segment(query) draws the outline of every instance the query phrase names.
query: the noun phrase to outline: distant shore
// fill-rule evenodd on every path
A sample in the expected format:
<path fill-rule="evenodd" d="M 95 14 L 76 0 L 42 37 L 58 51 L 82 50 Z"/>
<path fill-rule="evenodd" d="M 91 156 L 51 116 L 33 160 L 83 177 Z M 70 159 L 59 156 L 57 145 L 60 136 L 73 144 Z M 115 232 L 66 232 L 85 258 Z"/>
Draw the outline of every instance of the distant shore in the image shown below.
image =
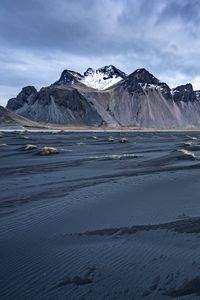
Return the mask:
<path fill-rule="evenodd" d="M 36 127 L 14 126 L 10 127 L 6 126 L 0 127 L 0 131 L 5 132 L 21 131 L 36 132 L 199 132 L 200 128 L 149 128 L 127 127 L 114 128 L 110 127 L 105 128 L 99 127 L 76 126 L 68 126 L 56 125 L 54 126 L 48 125 Z"/>

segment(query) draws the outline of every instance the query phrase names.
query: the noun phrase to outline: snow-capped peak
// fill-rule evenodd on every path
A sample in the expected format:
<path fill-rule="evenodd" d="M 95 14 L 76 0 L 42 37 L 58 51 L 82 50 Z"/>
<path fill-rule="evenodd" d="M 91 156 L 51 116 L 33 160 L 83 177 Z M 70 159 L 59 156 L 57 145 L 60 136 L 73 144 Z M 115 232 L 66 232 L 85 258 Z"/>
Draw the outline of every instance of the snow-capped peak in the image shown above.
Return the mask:
<path fill-rule="evenodd" d="M 79 81 L 86 85 L 95 89 L 102 90 L 103 90 L 113 85 L 123 79 L 123 78 L 127 75 L 113 66 L 111 64 L 110 66 L 106 66 L 95 70 L 96 69 L 88 68 L 87 70 L 84 74 L 83 78 Z"/>

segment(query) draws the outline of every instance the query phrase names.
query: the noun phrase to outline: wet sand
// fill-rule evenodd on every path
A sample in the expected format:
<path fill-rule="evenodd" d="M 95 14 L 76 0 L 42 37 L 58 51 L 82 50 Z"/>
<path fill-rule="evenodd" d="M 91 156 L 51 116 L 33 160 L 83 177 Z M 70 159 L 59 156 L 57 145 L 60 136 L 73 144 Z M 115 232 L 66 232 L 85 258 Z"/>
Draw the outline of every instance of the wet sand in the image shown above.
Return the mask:
<path fill-rule="evenodd" d="M 199 172 L 200 166 L 200 132 L 108 132 L 45 133 L 37 132 L 3 132 L 0 138 L 0 241 L 1 279 L 0 283 L 1 299 L 83 299 L 200 299 L 200 260 L 199 256 L 200 236 L 200 206 L 199 202 L 200 182 Z M 58 153 L 42 155 L 43 146 L 56 148 Z M 26 149 L 28 145 L 38 146 Z"/>

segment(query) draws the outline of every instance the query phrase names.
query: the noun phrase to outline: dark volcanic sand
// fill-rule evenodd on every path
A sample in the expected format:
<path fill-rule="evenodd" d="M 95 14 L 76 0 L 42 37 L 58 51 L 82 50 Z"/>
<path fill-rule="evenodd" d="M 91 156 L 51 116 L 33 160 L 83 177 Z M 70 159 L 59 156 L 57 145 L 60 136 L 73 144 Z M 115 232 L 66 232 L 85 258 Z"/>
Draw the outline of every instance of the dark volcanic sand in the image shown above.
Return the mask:
<path fill-rule="evenodd" d="M 27 132 L 22 134 L 14 132 L 6 132 L 0 138 L 0 263 L 1 269 L 0 300 L 59 299 L 76 300 L 125 299 L 200 299 L 200 177 L 200 132 L 180 132 L 88 133 L 51 133 Z M 40 155 L 43 146 L 57 147 L 60 153 L 47 156 Z M 27 144 L 37 145 L 37 149 L 25 150 Z M 128 142 L 120 143 L 122 137 L 127 137 Z M 112 136 L 114 141 L 107 139 Z"/>

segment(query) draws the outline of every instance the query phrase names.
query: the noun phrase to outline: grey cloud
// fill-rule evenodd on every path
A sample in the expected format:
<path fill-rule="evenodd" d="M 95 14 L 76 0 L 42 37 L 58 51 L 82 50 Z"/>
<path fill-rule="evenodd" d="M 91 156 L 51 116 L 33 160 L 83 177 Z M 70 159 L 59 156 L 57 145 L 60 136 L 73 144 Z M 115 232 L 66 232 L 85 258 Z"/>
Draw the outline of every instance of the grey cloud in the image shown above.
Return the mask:
<path fill-rule="evenodd" d="M 145 67 L 163 80 L 174 81 L 174 85 L 179 83 L 176 78 L 185 78 L 185 80 L 197 82 L 197 78 L 200 74 L 199 34 L 200 28 L 200 2 L 196 0 L 107 0 L 96 1 L 92 0 L 16 0 L 1 0 L 0 7 L 0 89 L 19 87 L 19 89 L 26 84 L 33 84 L 39 87 L 56 80 L 63 68 L 70 68 L 81 72 L 90 65 L 98 68 L 98 64 L 114 64 L 126 72 L 130 72 L 139 67 Z M 5 95 L 9 95 L 8 90 Z M 10 96 L 14 96 L 11 92 Z"/>

